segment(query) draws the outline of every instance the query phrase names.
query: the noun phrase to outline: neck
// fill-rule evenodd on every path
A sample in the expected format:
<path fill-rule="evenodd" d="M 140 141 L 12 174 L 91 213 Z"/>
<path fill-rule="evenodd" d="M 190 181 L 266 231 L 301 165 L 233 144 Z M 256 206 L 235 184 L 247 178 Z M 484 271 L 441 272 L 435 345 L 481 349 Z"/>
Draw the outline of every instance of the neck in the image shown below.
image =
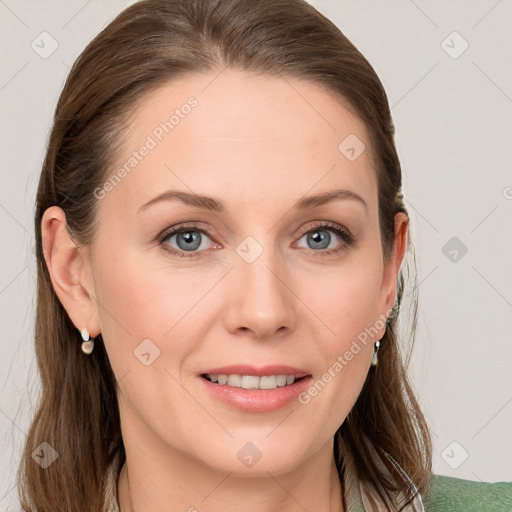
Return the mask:
<path fill-rule="evenodd" d="M 130 472 L 128 461 L 122 468 L 119 476 L 118 493 L 120 512 L 158 512 L 162 511 L 171 512 L 212 512 L 220 510 L 224 512 L 239 511 L 241 502 L 247 512 L 266 512 L 270 511 L 295 512 L 306 510 L 310 512 L 344 512 L 341 484 L 333 457 L 330 469 L 317 484 L 305 479 L 295 479 L 288 475 L 270 476 L 270 478 L 239 478 L 228 475 L 218 475 L 217 486 L 202 485 L 202 497 L 198 497 L 197 493 L 186 496 L 185 487 L 167 484 L 162 494 L 154 492 L 155 487 L 146 485 L 138 471 Z M 171 487 L 178 487 L 182 491 L 169 492 Z M 200 483 L 202 479 L 192 476 L 191 480 Z M 251 496 L 251 503 L 247 503 L 245 496 Z M 166 478 L 162 481 L 173 482 L 172 478 Z M 189 489 L 194 490 L 193 484 Z M 173 504 L 170 508 L 169 503 Z"/>
<path fill-rule="evenodd" d="M 217 432 L 218 439 L 210 432 L 211 442 L 180 442 L 172 445 L 148 427 L 136 413 L 120 401 L 121 417 L 125 419 L 121 424 L 126 460 L 119 476 L 118 487 L 119 512 L 239 512 L 242 504 L 244 512 L 267 512 L 271 511 L 288 512 L 343 512 L 342 489 L 333 454 L 333 437 L 327 438 L 323 444 L 308 443 L 303 447 L 293 435 L 295 431 L 291 428 L 289 437 L 281 436 L 279 443 L 269 435 L 252 438 L 263 456 L 249 473 L 235 454 L 241 447 L 243 431 L 237 440 Z M 183 437 L 178 423 L 173 439 Z M 272 431 L 274 437 L 282 433 Z M 252 425 L 252 430 L 257 430 L 257 425 Z"/>

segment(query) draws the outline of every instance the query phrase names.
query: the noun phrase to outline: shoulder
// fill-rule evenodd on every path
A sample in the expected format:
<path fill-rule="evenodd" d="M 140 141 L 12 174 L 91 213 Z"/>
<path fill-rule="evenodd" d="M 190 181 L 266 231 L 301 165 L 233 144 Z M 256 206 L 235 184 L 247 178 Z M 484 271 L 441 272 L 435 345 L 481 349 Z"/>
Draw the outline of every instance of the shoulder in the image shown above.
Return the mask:
<path fill-rule="evenodd" d="M 429 491 L 423 498 L 425 512 L 512 512 L 512 482 L 500 482 L 494 483 L 480 482 L 439 475 L 433 475 Z"/>

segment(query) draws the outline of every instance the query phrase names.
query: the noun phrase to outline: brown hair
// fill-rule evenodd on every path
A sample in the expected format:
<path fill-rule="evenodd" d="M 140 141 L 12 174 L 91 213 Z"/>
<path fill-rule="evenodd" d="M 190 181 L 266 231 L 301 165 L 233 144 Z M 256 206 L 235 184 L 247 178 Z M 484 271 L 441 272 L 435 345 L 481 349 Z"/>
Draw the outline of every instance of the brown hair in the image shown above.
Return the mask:
<path fill-rule="evenodd" d="M 32 422 L 19 470 L 20 498 L 24 510 L 35 512 L 96 512 L 102 509 L 106 471 L 117 452 L 125 458 L 116 393 L 116 381 L 100 336 L 92 355 L 86 358 L 80 350 L 79 334 L 55 294 L 44 259 L 41 220 L 45 210 L 55 204 L 65 211 L 70 234 L 81 244 L 92 243 L 97 207 L 94 191 L 102 183 L 123 140 L 124 123 L 134 104 L 159 86 L 187 73 L 215 71 L 228 68 L 271 76 L 294 77 L 320 84 L 355 111 L 368 129 L 378 183 L 379 220 L 384 261 L 388 261 L 394 239 L 394 216 L 398 211 L 407 212 L 401 200 L 401 169 L 394 142 L 394 128 L 385 91 L 376 73 L 364 57 L 333 23 L 303 0 L 145 0 L 128 7 L 91 41 L 72 67 L 58 102 L 38 188 L 35 218 L 38 281 L 35 346 L 42 388 L 39 407 Z M 384 477 L 363 439 L 388 452 L 403 468 L 422 494 L 427 491 L 431 473 L 431 441 L 426 422 L 409 384 L 396 339 L 396 313 L 389 323 L 381 344 L 378 366 L 371 369 L 355 405 L 335 435 L 334 454 L 341 473 L 340 439 L 354 447 L 360 478 L 393 491 L 397 483 Z M 31 452 L 45 440 L 59 452 L 59 461 L 44 470 L 32 461 Z M 400 271 L 396 307 L 400 308 L 405 278 Z M 413 295 L 411 345 L 416 325 L 417 300 Z"/>

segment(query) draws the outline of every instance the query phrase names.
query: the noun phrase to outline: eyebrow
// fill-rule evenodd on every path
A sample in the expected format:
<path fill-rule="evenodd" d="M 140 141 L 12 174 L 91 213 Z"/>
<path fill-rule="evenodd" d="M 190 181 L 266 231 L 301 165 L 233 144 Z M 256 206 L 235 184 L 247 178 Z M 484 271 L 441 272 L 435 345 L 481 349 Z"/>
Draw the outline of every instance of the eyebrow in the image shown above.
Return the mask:
<path fill-rule="evenodd" d="M 157 203 L 174 200 L 179 200 L 186 204 L 194 207 L 219 212 L 227 211 L 225 205 L 222 200 L 215 198 L 182 191 L 170 190 L 159 195 L 144 204 L 139 208 L 138 213 Z M 302 198 L 295 204 L 293 209 L 298 210 L 303 210 L 324 205 L 335 200 L 354 200 L 363 205 L 366 210 L 368 210 L 367 204 L 361 196 L 352 191 L 344 189 L 333 190 Z"/>

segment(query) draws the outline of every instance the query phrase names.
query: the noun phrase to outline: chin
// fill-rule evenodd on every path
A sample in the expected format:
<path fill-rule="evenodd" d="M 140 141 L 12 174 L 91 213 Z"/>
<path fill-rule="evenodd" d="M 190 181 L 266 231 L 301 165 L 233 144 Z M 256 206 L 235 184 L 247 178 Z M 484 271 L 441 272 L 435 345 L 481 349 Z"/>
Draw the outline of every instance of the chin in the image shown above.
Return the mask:
<path fill-rule="evenodd" d="M 294 471 L 303 464 L 306 457 L 304 449 L 304 438 L 298 442 L 291 442 L 290 436 L 278 436 L 274 433 L 267 437 L 246 435 L 242 437 L 231 439 L 225 443 L 212 442 L 216 447 L 212 450 L 210 445 L 207 461 L 202 453 L 200 461 L 220 472 L 230 473 L 234 476 L 245 477 L 268 477 L 268 473 L 275 475 L 284 474 Z"/>

